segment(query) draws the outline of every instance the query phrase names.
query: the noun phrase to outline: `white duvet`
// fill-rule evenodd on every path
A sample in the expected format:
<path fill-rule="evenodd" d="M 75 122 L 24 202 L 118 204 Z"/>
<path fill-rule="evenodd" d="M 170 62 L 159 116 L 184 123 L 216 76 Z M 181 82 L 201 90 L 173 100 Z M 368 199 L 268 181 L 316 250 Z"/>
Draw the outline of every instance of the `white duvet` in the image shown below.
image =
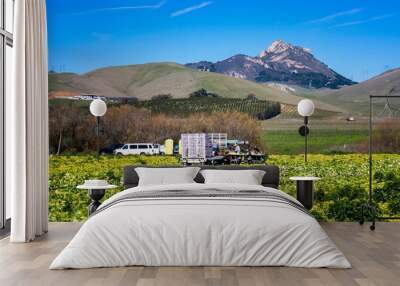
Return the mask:
<path fill-rule="evenodd" d="M 350 264 L 314 218 L 290 205 L 253 198 L 194 198 L 158 198 L 121 202 L 110 207 L 89 218 L 72 240 L 51 264 L 50 269 L 106 267 L 135 265 L 154 266 L 280 266 L 350 268 Z M 138 187 L 126 190 L 115 195 L 102 204 L 99 208 L 131 192 L 175 190 L 204 190 L 214 188 L 221 190 L 263 190 L 282 195 L 293 200 L 293 198 L 278 190 L 255 185 L 209 184 L 193 184 Z"/>

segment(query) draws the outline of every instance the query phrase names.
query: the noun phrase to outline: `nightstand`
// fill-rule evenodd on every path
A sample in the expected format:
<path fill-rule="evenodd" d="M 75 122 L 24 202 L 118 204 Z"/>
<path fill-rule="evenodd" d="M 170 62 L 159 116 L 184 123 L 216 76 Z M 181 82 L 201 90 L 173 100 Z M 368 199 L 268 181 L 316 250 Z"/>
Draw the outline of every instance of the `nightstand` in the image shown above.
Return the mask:
<path fill-rule="evenodd" d="M 95 212 L 97 209 L 101 204 L 100 200 L 103 198 L 106 190 L 115 188 L 118 186 L 108 184 L 107 181 L 103 180 L 85 180 L 85 184 L 77 186 L 78 189 L 84 189 L 88 190 L 88 194 L 91 199 L 91 203 L 88 207 L 88 213 L 89 217 L 93 212 Z"/>
<path fill-rule="evenodd" d="M 305 176 L 303 177 L 290 177 L 290 180 L 296 181 L 297 196 L 297 200 L 301 203 L 303 204 L 303 206 L 309 210 L 313 207 L 313 197 L 314 199 L 313 189 L 314 181 L 320 180 L 320 178 L 318 177 L 309 176 Z"/>

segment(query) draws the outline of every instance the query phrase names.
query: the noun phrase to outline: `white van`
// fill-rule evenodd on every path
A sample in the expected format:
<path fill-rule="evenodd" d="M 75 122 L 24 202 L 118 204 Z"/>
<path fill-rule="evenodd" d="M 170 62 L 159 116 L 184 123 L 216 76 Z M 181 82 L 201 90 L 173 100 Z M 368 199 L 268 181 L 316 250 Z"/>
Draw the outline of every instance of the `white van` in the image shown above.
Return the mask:
<path fill-rule="evenodd" d="M 157 144 L 147 143 L 128 143 L 130 144 L 125 144 L 122 148 L 116 149 L 114 152 L 115 155 L 158 155 L 160 152 L 159 148 L 154 145 L 158 145 Z"/>
<path fill-rule="evenodd" d="M 153 147 L 155 154 L 161 155 L 165 155 L 165 146 L 163 145 L 157 144 L 153 144 Z"/>

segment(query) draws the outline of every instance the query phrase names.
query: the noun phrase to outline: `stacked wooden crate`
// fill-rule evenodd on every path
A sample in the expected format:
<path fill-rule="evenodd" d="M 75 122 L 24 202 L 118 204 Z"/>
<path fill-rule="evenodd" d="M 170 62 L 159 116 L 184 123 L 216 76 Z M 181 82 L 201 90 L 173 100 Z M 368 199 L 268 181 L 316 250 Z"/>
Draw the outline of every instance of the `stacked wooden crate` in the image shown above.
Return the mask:
<path fill-rule="evenodd" d="M 227 133 L 209 133 L 213 146 L 213 147 L 217 147 L 221 150 L 222 149 L 227 149 L 227 144 L 228 138 Z"/>
<path fill-rule="evenodd" d="M 182 150 L 182 162 L 185 164 L 202 164 L 206 162 L 208 158 L 212 158 L 212 150 L 213 144 L 212 139 L 210 134 L 206 133 L 190 133 L 186 134 L 181 134 Z"/>

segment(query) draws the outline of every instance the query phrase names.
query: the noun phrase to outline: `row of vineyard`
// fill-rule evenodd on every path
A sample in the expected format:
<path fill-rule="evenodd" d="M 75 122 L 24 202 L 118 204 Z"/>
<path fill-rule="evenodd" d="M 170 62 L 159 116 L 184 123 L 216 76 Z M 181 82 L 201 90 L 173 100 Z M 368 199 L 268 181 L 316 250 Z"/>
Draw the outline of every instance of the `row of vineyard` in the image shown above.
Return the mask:
<path fill-rule="evenodd" d="M 281 113 L 281 106 L 279 102 L 274 102 L 255 99 L 213 98 L 207 97 L 191 97 L 193 98 L 177 99 L 167 99 L 163 100 L 159 99 L 136 102 L 134 105 L 138 107 L 142 107 L 150 110 L 155 113 L 162 113 L 172 115 L 178 115 L 182 117 L 186 117 L 194 113 L 206 113 L 234 111 L 246 113 L 260 120 L 265 120 L 274 117 Z"/>

